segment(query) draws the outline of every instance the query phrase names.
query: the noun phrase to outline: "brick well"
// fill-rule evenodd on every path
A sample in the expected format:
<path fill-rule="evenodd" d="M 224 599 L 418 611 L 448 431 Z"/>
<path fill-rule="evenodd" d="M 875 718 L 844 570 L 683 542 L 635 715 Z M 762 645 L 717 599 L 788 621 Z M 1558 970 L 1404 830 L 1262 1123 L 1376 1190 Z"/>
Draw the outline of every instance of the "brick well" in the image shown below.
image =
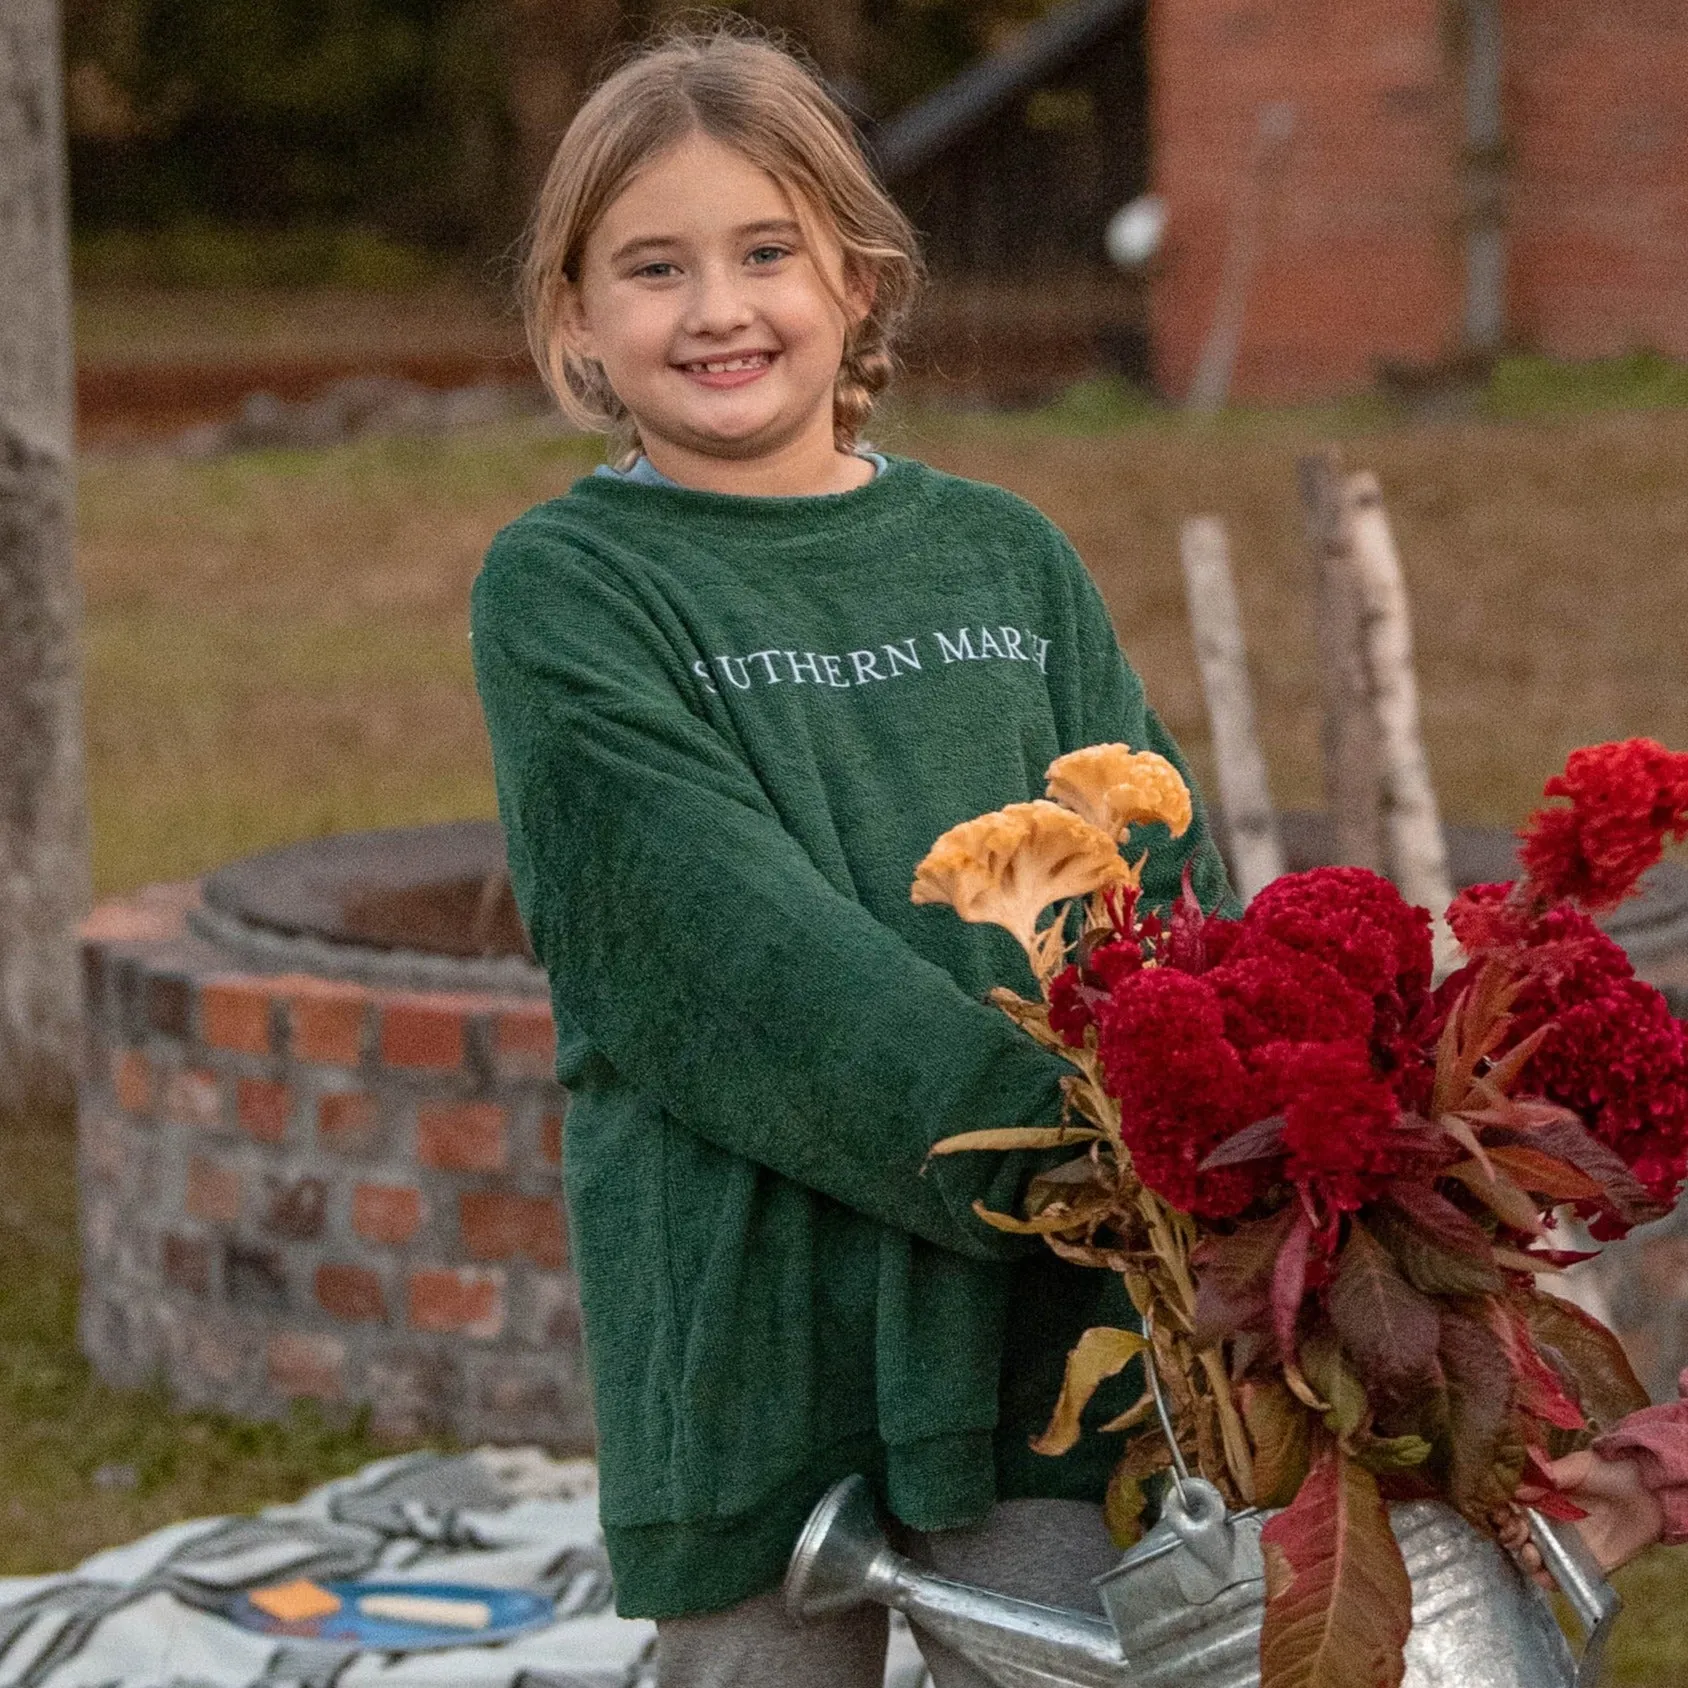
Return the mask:
<path fill-rule="evenodd" d="M 371 1412 L 376 1428 L 395 1434 L 443 1431 L 465 1440 L 530 1440 L 558 1450 L 589 1450 L 592 1428 L 560 1194 L 560 1124 L 567 1100 L 552 1076 L 553 1038 L 547 1004 L 531 996 L 388 989 L 286 970 L 241 969 L 189 925 L 197 887 L 159 887 L 97 909 L 83 931 L 90 1057 L 81 1095 L 79 1174 L 83 1246 L 82 1347 L 106 1381 L 142 1387 L 162 1378 L 177 1403 L 273 1418 L 299 1397 Z"/>

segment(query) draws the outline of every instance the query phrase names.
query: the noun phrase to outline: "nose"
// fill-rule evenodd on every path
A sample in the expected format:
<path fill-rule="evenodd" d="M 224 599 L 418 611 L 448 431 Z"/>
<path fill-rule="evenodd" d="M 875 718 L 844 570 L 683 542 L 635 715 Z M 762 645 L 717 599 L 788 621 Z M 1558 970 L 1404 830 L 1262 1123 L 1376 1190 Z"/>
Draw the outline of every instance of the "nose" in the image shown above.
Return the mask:
<path fill-rule="evenodd" d="M 737 264 L 710 261 L 695 270 L 682 326 L 685 332 L 702 337 L 715 338 L 739 332 L 755 318 Z"/>

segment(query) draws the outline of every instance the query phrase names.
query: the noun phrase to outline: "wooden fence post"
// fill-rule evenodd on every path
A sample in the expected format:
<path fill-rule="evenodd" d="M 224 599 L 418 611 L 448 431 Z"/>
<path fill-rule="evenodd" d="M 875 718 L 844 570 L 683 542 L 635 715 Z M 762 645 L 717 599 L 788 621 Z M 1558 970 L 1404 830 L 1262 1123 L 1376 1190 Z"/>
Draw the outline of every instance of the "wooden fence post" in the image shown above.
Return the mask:
<path fill-rule="evenodd" d="M 1245 903 L 1285 869 L 1269 792 L 1266 767 L 1256 729 L 1244 638 L 1223 523 L 1217 517 L 1191 517 L 1181 525 L 1180 548 L 1191 627 L 1211 725 L 1220 799 L 1223 809 L 1236 891 Z"/>
<path fill-rule="evenodd" d="M 1323 746 L 1328 807 L 1334 828 L 1334 862 L 1382 870 L 1378 736 L 1362 633 L 1362 596 L 1352 544 L 1341 455 L 1331 447 L 1298 460 L 1298 479 L 1308 542 L 1316 571 L 1317 632 L 1324 703 Z"/>
<path fill-rule="evenodd" d="M 1406 900 L 1431 910 L 1436 961 L 1439 974 L 1458 966 L 1459 950 L 1443 914 L 1453 895 L 1440 816 L 1422 739 L 1409 610 L 1400 563 L 1376 474 L 1362 470 L 1347 477 L 1344 490 L 1350 550 L 1360 591 L 1362 644 L 1376 722 L 1384 831 L 1391 874 Z"/>

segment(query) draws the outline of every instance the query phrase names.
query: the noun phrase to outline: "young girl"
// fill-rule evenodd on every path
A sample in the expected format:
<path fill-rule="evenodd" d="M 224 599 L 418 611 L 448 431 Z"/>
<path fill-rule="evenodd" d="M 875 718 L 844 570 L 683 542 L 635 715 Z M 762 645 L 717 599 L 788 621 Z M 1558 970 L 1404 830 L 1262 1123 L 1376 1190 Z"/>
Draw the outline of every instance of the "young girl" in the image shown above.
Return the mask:
<path fill-rule="evenodd" d="M 564 1175 L 598 1416 L 602 1520 L 623 1613 L 657 1618 L 664 1687 L 879 1688 L 886 1613 L 874 1606 L 799 1629 L 784 1616 L 777 1587 L 806 1513 L 840 1475 L 867 1472 L 913 1553 L 943 1572 L 1046 1603 L 1091 1605 L 1090 1579 L 1117 1561 L 1099 1510 L 1111 1449 L 1093 1437 L 1059 1460 L 1028 1452 L 1057 1394 L 1064 1355 L 1084 1327 L 1129 1316 L 1113 1275 L 1072 1267 L 977 1220 L 973 1201 L 1010 1209 L 1038 1161 L 1016 1154 L 927 1158 L 935 1141 L 966 1128 L 1055 1121 L 1064 1067 L 980 999 L 993 983 L 1031 984 L 1008 935 L 909 902 L 913 866 L 951 823 L 1036 795 L 1055 756 L 1101 740 L 1153 748 L 1183 765 L 1118 648 L 1100 597 L 1064 537 L 1018 498 L 862 447 L 858 432 L 889 373 L 888 346 L 918 279 L 912 231 L 867 169 L 846 120 L 805 68 L 764 41 L 727 31 L 680 37 L 634 60 L 597 89 L 564 138 L 541 195 L 525 278 L 533 350 L 566 411 L 617 438 L 620 459 L 500 532 L 473 591 L 474 648 L 517 898 L 551 984 L 569 1112 Z M 1205 907 L 1229 896 L 1200 808 L 1185 837 L 1151 836 L 1146 895 L 1170 901 L 1187 863 Z M 938 1688 L 978 1688 L 984 1679 L 934 1643 L 922 1642 Z M 1100 1391 L 1092 1421 L 1127 1403 Z"/>

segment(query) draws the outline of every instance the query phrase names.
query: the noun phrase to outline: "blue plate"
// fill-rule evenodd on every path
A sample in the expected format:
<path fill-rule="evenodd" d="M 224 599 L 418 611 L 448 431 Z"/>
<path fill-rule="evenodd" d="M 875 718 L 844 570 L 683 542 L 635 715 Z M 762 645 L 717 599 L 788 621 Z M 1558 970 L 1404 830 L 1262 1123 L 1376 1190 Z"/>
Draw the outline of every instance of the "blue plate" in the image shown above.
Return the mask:
<path fill-rule="evenodd" d="M 239 1626 L 265 1634 L 356 1645 L 370 1651 L 415 1651 L 483 1645 L 506 1641 L 556 1622 L 555 1602 L 534 1592 L 468 1584 L 376 1581 L 324 1581 L 316 1585 L 341 1600 L 340 1611 L 318 1618 L 291 1622 L 276 1618 L 253 1605 L 249 1595 L 242 1594 L 228 1610 L 228 1616 Z M 358 1608 L 359 1598 L 371 1595 L 396 1595 L 484 1602 L 490 1609 L 490 1621 L 486 1628 L 470 1630 L 452 1626 L 409 1623 L 363 1615 Z"/>

